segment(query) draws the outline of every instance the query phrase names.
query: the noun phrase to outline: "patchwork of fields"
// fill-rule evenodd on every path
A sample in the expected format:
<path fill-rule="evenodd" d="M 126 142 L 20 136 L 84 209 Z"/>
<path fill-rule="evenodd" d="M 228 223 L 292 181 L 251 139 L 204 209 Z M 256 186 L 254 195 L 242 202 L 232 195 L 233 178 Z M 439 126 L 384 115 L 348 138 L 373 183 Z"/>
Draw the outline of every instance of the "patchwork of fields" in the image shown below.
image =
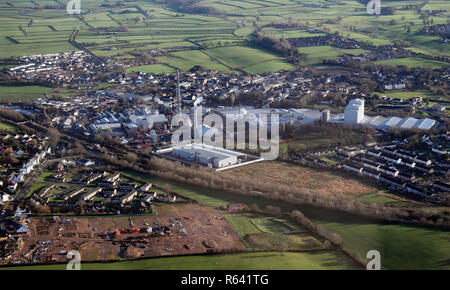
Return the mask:
<path fill-rule="evenodd" d="M 177 69 L 188 70 L 195 65 L 218 70 L 257 73 L 294 69 L 298 66 L 287 63 L 283 57 L 272 52 L 249 48 L 248 43 L 254 31 L 260 28 L 265 35 L 280 38 L 320 36 L 301 29 L 268 27 L 270 23 L 280 21 L 294 22 L 334 33 L 338 31 L 341 35 L 379 45 L 402 41 L 408 42 L 411 50 L 431 55 L 450 56 L 450 45 L 442 43 L 438 37 L 422 35 L 417 32 L 424 26 L 415 9 L 403 9 L 406 4 L 418 4 L 414 1 L 383 1 L 384 6 L 398 8 L 394 15 L 374 17 L 367 14 L 364 5 L 355 0 L 322 1 L 302 0 L 283 0 L 279 1 L 259 0 L 201 0 L 198 5 L 215 9 L 215 14 L 208 15 L 179 12 L 174 7 L 157 0 L 151 1 L 127 1 L 118 6 L 109 1 L 83 0 L 81 9 L 89 13 L 78 15 L 67 15 L 64 7 L 57 7 L 63 2 L 51 0 L 34 0 L 0 1 L 0 58 L 33 54 L 61 52 L 75 50 L 68 40 L 74 29 L 79 31 L 76 41 L 83 44 L 98 56 L 120 59 L 134 59 L 137 53 L 146 52 L 150 54 L 157 49 L 169 49 L 169 54 L 155 57 L 161 64 L 135 68 L 128 70 L 159 73 L 169 73 Z M 325 59 L 335 59 L 344 53 L 358 54 L 364 51 L 347 51 L 329 47 L 310 47 L 299 49 L 306 57 L 300 65 L 318 65 Z M 392 65 L 422 65 L 428 67 L 438 67 L 446 64 L 418 59 L 402 59 L 386 62 Z M 438 0 L 427 5 L 424 9 L 444 9 L 450 12 L 450 2 Z M 446 23 L 449 12 L 433 16 L 433 24 Z M 405 33 L 405 26 L 410 26 L 410 33 Z"/>

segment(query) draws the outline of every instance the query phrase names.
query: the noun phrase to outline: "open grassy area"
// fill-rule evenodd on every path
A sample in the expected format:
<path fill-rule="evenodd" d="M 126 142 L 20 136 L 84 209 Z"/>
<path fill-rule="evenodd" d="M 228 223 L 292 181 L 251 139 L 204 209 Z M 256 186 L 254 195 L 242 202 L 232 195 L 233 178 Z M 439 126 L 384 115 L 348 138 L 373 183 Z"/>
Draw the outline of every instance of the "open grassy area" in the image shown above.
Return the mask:
<path fill-rule="evenodd" d="M 357 267 L 349 263 L 347 258 L 336 252 L 315 253 L 271 252 L 254 252 L 248 253 L 217 255 L 185 256 L 157 258 L 118 262 L 112 263 L 81 263 L 81 270 L 303 270 L 319 270 L 324 269 L 329 270 L 336 269 L 358 269 Z M 1 268 L 4 269 L 27 270 L 64 270 L 67 266 L 65 265 L 45 265 Z"/>
<path fill-rule="evenodd" d="M 10 132 L 12 132 L 16 130 L 16 127 L 12 125 L 4 123 L 0 123 L 0 130 L 4 130 Z"/>
<path fill-rule="evenodd" d="M 337 233 L 342 237 L 349 248 L 358 252 L 364 257 L 366 252 L 372 249 L 377 249 L 381 255 L 381 262 L 384 267 L 388 269 L 450 269 L 450 265 L 449 261 L 450 257 L 450 233 L 446 231 L 438 231 L 430 229 L 419 228 L 402 225 L 386 225 L 353 223 L 353 225 L 330 221 L 329 222 L 321 223 L 326 229 Z"/>
<path fill-rule="evenodd" d="M 377 188 L 361 182 L 353 178 L 349 175 L 338 175 L 333 172 L 325 170 L 318 170 L 287 163 L 275 161 L 270 161 L 257 164 L 252 164 L 220 173 L 226 176 L 239 176 L 250 179 L 263 178 L 264 182 L 279 184 L 288 184 L 307 191 L 316 192 L 322 194 L 336 195 L 357 196 L 374 192 Z"/>
<path fill-rule="evenodd" d="M 303 135 L 299 137 L 294 141 L 289 142 L 280 144 L 280 155 L 284 158 L 288 158 L 287 154 L 290 147 L 298 152 L 302 152 L 306 150 L 314 150 L 324 148 L 328 148 L 344 144 L 363 144 L 364 140 L 363 135 L 353 130 L 350 134 L 346 134 L 341 136 L 330 136 L 323 132 L 315 132 Z"/>
<path fill-rule="evenodd" d="M 392 66 L 406 66 L 410 68 L 417 68 L 415 67 L 424 68 L 435 68 L 448 67 L 448 64 L 444 62 L 418 58 L 400 58 L 396 59 L 386 60 L 376 62 L 376 64 L 380 64 Z"/>
<path fill-rule="evenodd" d="M 268 52 L 258 49 L 250 48 L 248 47 L 236 46 L 234 47 L 224 47 L 211 49 L 204 51 L 209 55 L 228 66 L 234 69 L 240 69 L 256 73 L 268 72 L 282 70 L 290 70 L 295 67 L 288 63 L 281 57 L 274 55 Z"/>
<path fill-rule="evenodd" d="M 25 195 L 25 199 L 26 199 L 30 198 L 33 194 L 37 192 L 42 188 L 46 186 L 46 184 L 44 183 L 37 183 L 33 185 L 29 188 L 29 189 L 28 193 Z"/>
<path fill-rule="evenodd" d="M 422 97 L 424 99 L 433 98 L 444 97 L 431 92 L 426 90 L 410 91 L 396 90 L 398 91 L 388 91 L 381 93 L 377 93 L 380 95 L 384 95 L 392 98 L 396 98 L 405 100 L 418 97 Z"/>
<path fill-rule="evenodd" d="M 231 194 L 230 196 L 226 191 L 213 191 L 206 189 L 177 182 L 167 180 L 156 177 L 129 171 L 125 171 L 121 173 L 132 174 L 132 176 L 140 178 L 144 180 L 152 183 L 161 187 L 169 188 L 174 191 L 193 199 L 198 201 L 203 204 L 216 207 L 225 206 L 231 203 L 247 202 L 246 201 L 245 197 L 240 196 Z M 223 199 L 224 195 L 228 195 L 228 199 Z"/>
<path fill-rule="evenodd" d="M 257 234 L 261 233 L 261 230 L 252 223 L 249 217 L 241 215 L 227 215 L 226 217 L 227 221 L 231 224 L 234 230 L 242 237 L 247 236 L 245 235 Z"/>
<path fill-rule="evenodd" d="M 158 58 L 162 63 L 166 63 L 174 67 L 176 67 L 184 71 L 188 71 L 197 64 L 207 69 L 215 69 L 223 71 L 229 71 L 231 69 L 221 64 L 203 52 L 199 50 L 194 50 L 192 51 L 186 51 L 174 52 L 164 57 Z"/>
<path fill-rule="evenodd" d="M 45 97 L 45 93 L 50 91 L 51 88 L 40 86 L 0 86 L 0 101 L 4 101 L 11 102 L 20 100 L 35 99 L 33 98 Z"/>
<path fill-rule="evenodd" d="M 53 175 L 55 173 L 53 172 L 44 172 L 40 174 L 38 178 L 38 181 L 41 182 L 45 182 L 46 178 Z"/>
<path fill-rule="evenodd" d="M 278 250 L 301 251 L 327 250 L 332 251 L 335 249 L 328 249 L 326 245 L 320 240 L 312 235 L 304 229 L 291 223 L 283 218 L 277 218 L 264 216 L 253 214 L 231 214 L 225 213 L 225 216 L 228 221 L 246 243 L 247 249 L 255 251 L 264 250 Z"/>
<path fill-rule="evenodd" d="M 195 65 L 201 65 L 206 68 L 227 71 L 238 69 L 252 73 L 276 71 L 285 69 L 289 70 L 298 67 L 285 62 L 283 58 L 271 52 L 260 52 L 240 45 L 252 39 L 252 33 L 259 27 L 264 27 L 263 34 L 279 38 L 323 36 L 293 27 L 281 28 L 266 25 L 279 21 L 306 24 L 310 27 L 321 30 L 329 29 L 331 33 L 338 32 L 343 36 L 369 42 L 377 45 L 392 44 L 394 40 L 408 42 L 410 50 L 430 55 L 450 56 L 450 45 L 440 41 L 438 37 L 423 35 L 418 32 L 424 25 L 414 9 L 401 9 L 405 4 L 417 4 L 410 1 L 384 1 L 383 5 L 398 8 L 394 15 L 371 16 L 365 13 L 365 5 L 356 1 L 344 0 L 337 2 L 326 1 L 294 0 L 269 1 L 263 0 L 202 0 L 197 5 L 211 7 L 217 11 L 217 16 L 188 13 L 180 13 L 164 2 L 138 0 L 107 8 L 100 6 L 106 2 L 94 0 L 84 0 L 82 9 L 88 9 L 90 13 L 77 17 L 67 14 L 65 9 L 46 9 L 44 5 L 50 5 L 48 0 L 23 1 L 19 0 L 10 6 L 5 5 L 0 12 L 0 58 L 30 54 L 70 51 L 76 49 L 67 41 L 73 30 L 79 30 L 77 41 L 88 44 L 95 54 L 112 58 L 135 57 L 133 52 L 144 51 L 148 52 L 154 49 L 170 49 L 169 55 L 158 58 L 161 62 L 186 71 Z M 359 54 L 363 51 L 346 51 L 328 47 L 300 48 L 306 56 L 301 65 L 318 65 L 324 59 L 334 59 L 343 53 Z M 391 61 L 390 64 L 432 67 L 443 66 L 440 62 L 406 59 Z M 138 70 L 156 73 L 170 72 L 171 69 L 162 65 L 140 67 Z M 450 4 L 445 1 L 436 1 L 427 5 L 433 9 L 438 8 L 450 11 Z M 446 23 L 449 13 L 445 12 L 432 17 L 435 24 Z M 99 33 L 103 27 L 117 28 L 122 26 L 127 28 L 114 34 Z M 212 58 L 202 55 L 200 49 L 204 49 Z M 307 4 L 319 4 L 325 7 L 308 7 Z M 410 27 L 410 33 L 405 32 L 405 25 Z M 144 12 L 139 12 L 138 7 Z"/>

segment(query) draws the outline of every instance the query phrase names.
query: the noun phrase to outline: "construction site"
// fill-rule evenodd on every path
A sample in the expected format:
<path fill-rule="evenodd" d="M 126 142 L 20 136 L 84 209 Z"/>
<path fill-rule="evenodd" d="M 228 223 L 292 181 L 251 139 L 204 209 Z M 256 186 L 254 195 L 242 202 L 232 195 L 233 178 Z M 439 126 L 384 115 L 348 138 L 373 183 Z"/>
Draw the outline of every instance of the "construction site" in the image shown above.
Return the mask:
<path fill-rule="evenodd" d="M 157 215 L 78 218 L 60 217 L 38 218 L 30 218 L 28 225 L 28 232 L 15 238 L 14 251 L 10 251 L 0 260 L 0 264 L 26 264 L 67 262 L 67 253 L 72 250 L 80 251 L 82 261 L 113 261 L 123 259 L 132 259 L 149 257 L 229 252 L 241 250 L 245 246 L 237 234 L 218 210 L 196 204 L 180 204 L 176 205 L 156 205 Z"/>

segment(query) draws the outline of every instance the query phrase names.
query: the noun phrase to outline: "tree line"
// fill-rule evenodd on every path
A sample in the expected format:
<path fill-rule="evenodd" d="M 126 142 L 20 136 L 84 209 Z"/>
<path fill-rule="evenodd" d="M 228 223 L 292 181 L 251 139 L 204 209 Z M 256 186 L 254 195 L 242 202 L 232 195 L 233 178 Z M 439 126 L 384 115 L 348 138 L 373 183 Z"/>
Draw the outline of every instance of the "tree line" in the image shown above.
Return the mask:
<path fill-rule="evenodd" d="M 293 210 L 292 212 L 284 213 L 282 211 L 279 207 L 269 205 L 262 209 L 256 204 L 253 204 L 248 207 L 248 211 L 255 213 L 260 214 L 276 217 L 282 217 L 286 218 L 292 222 L 306 229 L 315 235 L 325 240 L 324 244 L 327 245 L 331 244 L 332 245 L 346 254 L 350 258 L 359 265 L 365 268 L 367 263 L 358 253 L 350 251 L 346 245 L 341 237 L 336 233 L 327 231 L 324 227 L 319 224 L 315 224 L 300 211 L 298 210 Z"/>
<path fill-rule="evenodd" d="M 282 40 L 278 38 L 267 36 L 260 32 L 255 32 L 252 34 L 255 38 L 250 41 L 250 45 L 254 47 L 258 47 L 266 49 L 282 55 L 286 57 L 287 61 L 296 64 L 300 63 L 301 59 L 305 56 L 299 53 L 298 49 L 291 44 L 288 40 Z"/>

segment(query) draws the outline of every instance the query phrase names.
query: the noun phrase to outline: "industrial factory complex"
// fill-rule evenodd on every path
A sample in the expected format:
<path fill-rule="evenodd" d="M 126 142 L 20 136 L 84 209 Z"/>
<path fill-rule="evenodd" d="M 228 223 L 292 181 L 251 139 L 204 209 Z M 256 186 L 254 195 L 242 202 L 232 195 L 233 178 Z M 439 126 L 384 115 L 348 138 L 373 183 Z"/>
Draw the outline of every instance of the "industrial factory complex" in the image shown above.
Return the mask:
<path fill-rule="evenodd" d="M 420 119 L 410 117 L 406 118 L 401 118 L 393 116 L 389 117 L 375 116 L 369 116 L 365 115 L 365 104 L 364 99 L 357 98 L 350 101 L 346 107 L 344 113 L 338 114 L 331 114 L 329 110 L 322 111 L 311 109 L 297 109 L 293 108 L 285 109 L 264 108 L 256 109 L 252 107 L 236 108 L 222 108 L 216 109 L 216 112 L 223 117 L 234 116 L 236 122 L 243 118 L 248 122 L 255 122 L 259 119 L 261 115 L 266 115 L 270 126 L 270 117 L 273 113 L 278 115 L 280 124 L 283 128 L 287 124 L 296 125 L 311 124 L 317 121 L 323 121 L 337 123 L 343 123 L 347 125 L 365 125 L 373 127 L 377 129 L 388 129 L 392 128 L 428 130 L 437 125 L 436 121 L 428 118 Z"/>
<path fill-rule="evenodd" d="M 205 144 L 200 144 L 194 143 L 179 146 L 172 148 L 160 150 L 155 155 L 166 158 L 170 160 L 182 162 L 186 164 L 200 166 L 208 167 L 217 171 L 219 171 L 253 163 L 263 161 L 264 159 L 259 157 L 226 149 Z"/>

